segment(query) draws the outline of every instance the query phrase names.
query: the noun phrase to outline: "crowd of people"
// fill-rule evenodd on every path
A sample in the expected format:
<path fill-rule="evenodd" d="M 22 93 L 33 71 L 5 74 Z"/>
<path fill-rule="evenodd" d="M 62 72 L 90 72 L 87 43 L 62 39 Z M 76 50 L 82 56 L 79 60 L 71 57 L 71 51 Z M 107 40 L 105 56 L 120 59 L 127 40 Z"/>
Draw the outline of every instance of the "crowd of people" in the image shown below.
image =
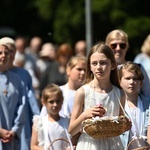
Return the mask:
<path fill-rule="evenodd" d="M 105 41 L 100 41 L 94 44 L 88 54 L 86 50 L 86 41 L 83 40 L 77 41 L 73 47 L 68 43 L 64 43 L 59 45 L 49 42 L 44 43 L 41 37 L 37 36 L 31 38 L 27 45 L 26 37 L 18 37 L 14 39 L 10 37 L 4 37 L 0 38 L 0 124 L 0 150 L 75 150 L 79 150 L 83 149 L 90 150 L 126 150 L 130 141 L 137 138 L 141 138 L 150 144 L 150 76 L 149 78 L 150 71 L 149 67 L 150 57 L 150 48 L 149 35 L 145 40 L 141 48 L 142 53 L 138 54 L 133 61 L 126 60 L 126 54 L 129 48 L 128 36 L 123 30 L 115 29 L 107 34 Z M 97 117 L 102 118 L 107 116 L 110 120 L 111 117 L 123 115 L 125 111 L 132 124 L 131 129 L 118 136 L 96 139 L 88 135 L 84 129 L 83 122 L 88 119 L 93 119 Z"/>

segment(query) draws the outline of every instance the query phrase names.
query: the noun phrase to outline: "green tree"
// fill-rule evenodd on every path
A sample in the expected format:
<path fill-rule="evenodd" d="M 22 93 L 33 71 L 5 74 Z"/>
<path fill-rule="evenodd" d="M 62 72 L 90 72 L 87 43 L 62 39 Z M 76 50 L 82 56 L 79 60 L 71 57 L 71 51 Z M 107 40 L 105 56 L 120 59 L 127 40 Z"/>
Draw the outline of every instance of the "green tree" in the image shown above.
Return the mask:
<path fill-rule="evenodd" d="M 34 2 L 33 0 L 33 5 L 38 9 L 38 13 L 40 17 L 51 23 L 52 29 L 52 35 L 54 39 L 57 43 L 61 43 L 65 41 L 66 42 L 73 43 L 74 40 L 78 40 L 75 38 L 78 37 L 84 38 L 85 34 L 85 20 L 84 5 L 84 1 L 82 0 L 78 1 L 62 0 L 64 1 L 52 0 L 35 0 Z M 80 36 L 78 35 L 79 33 L 80 35 Z M 44 1 L 44 6 L 43 4 Z"/>
<path fill-rule="evenodd" d="M 77 0 L 75 1 L 69 0 L 11 0 L 1 0 L 0 11 L 1 23 L 0 25 L 3 26 L 8 25 L 14 27 L 18 33 L 22 33 L 31 36 L 37 34 L 41 35 L 44 39 L 60 44 L 64 42 L 68 42 L 73 45 L 77 40 L 81 39 L 85 39 L 85 0 Z M 150 1 L 146 0 L 145 1 L 133 0 L 91 0 L 92 17 L 93 43 L 101 40 L 105 40 L 107 33 L 114 29 L 118 28 L 124 30 L 128 34 L 130 43 L 129 58 L 132 59 L 136 54 L 140 52 L 140 48 L 143 42 L 146 37 L 150 32 L 150 12 L 146 8 L 150 5 Z"/>

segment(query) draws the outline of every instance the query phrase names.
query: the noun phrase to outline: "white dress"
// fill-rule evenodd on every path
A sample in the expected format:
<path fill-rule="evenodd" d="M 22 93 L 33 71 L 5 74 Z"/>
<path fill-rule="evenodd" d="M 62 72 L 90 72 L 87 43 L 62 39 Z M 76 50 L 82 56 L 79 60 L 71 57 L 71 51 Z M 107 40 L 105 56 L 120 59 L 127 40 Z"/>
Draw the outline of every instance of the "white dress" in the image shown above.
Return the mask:
<path fill-rule="evenodd" d="M 63 103 L 62 108 L 59 114 L 61 115 L 59 116 L 65 117 L 69 117 L 69 119 L 72 112 L 74 102 L 74 98 L 75 96 L 76 90 L 72 90 L 68 88 L 68 83 L 62 86 L 60 86 L 60 90 L 61 89 L 63 93 L 64 99 Z"/>
<path fill-rule="evenodd" d="M 53 143 L 51 147 L 50 144 L 51 143 L 55 140 L 59 138 L 61 138 L 65 139 L 69 141 L 67 136 L 66 134 L 65 127 L 66 129 L 68 128 L 68 124 L 69 122 L 68 118 L 65 118 L 61 117 L 60 120 L 59 120 L 55 122 L 50 122 L 48 119 L 48 115 L 44 116 L 35 115 L 33 119 L 33 122 L 35 126 L 35 130 L 38 132 L 38 146 L 42 147 L 45 150 L 65 150 L 65 148 L 69 146 L 69 143 L 65 141 L 61 140 L 58 141 Z"/>
<path fill-rule="evenodd" d="M 85 94 L 84 106 L 84 110 L 88 109 L 89 108 L 98 104 L 102 104 L 103 106 L 107 108 L 107 116 L 118 116 L 119 114 L 120 104 L 119 106 L 118 98 L 120 98 L 120 89 L 115 86 L 113 86 L 113 90 L 108 93 L 104 94 L 96 92 L 88 85 L 85 85 L 83 86 Z M 99 139 L 95 139 L 86 134 L 84 130 L 79 138 L 76 150 L 123 150 L 123 146 L 119 136 L 115 137 L 103 138 Z"/>

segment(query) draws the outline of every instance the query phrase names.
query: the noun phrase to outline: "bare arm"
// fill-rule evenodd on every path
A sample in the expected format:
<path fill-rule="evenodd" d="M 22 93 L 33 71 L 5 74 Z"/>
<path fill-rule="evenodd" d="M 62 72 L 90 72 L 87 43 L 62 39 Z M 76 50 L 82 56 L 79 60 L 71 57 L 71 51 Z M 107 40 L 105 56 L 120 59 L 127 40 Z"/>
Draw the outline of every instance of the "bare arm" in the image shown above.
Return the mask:
<path fill-rule="evenodd" d="M 74 104 L 72 113 L 69 127 L 68 132 L 69 130 L 69 132 L 72 136 L 76 134 L 80 131 L 82 126 L 82 122 L 87 119 L 90 118 L 97 116 L 102 116 L 103 112 L 104 112 L 104 108 L 102 108 L 99 106 L 95 106 L 88 109 L 84 111 L 83 112 L 84 102 L 84 90 L 82 87 L 78 89 L 75 96 Z"/>
<path fill-rule="evenodd" d="M 81 128 L 81 124 L 84 119 L 85 119 L 83 115 L 80 114 L 83 112 L 84 100 L 84 90 L 80 88 L 81 89 L 78 89 L 75 96 L 73 109 L 72 111 L 71 118 L 68 131 L 69 131 L 70 134 L 73 135 L 77 134 L 80 130 Z"/>
<path fill-rule="evenodd" d="M 150 145 L 150 125 L 148 126 L 147 137 L 147 141 Z"/>
<path fill-rule="evenodd" d="M 44 150 L 44 149 L 38 146 L 38 135 L 36 130 L 35 132 L 35 128 L 33 124 L 32 130 L 31 143 L 31 147 L 30 145 L 31 150 Z"/>

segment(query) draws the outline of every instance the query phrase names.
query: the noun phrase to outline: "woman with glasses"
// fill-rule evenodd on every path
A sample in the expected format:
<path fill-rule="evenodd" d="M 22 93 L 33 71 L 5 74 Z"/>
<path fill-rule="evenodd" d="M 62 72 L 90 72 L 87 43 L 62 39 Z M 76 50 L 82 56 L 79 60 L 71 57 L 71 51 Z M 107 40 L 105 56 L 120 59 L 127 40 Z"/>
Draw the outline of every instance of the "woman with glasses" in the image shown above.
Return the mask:
<path fill-rule="evenodd" d="M 114 54 L 117 64 L 120 64 L 125 63 L 126 60 L 125 59 L 126 54 L 129 46 L 128 39 L 128 37 L 126 33 L 121 30 L 114 30 L 109 33 L 108 34 L 106 38 L 106 41 L 105 41 L 107 45 L 111 48 Z"/>
<path fill-rule="evenodd" d="M 107 34 L 105 42 L 111 49 L 113 51 L 116 61 L 118 65 L 118 67 L 126 62 L 127 60 L 125 59 L 127 51 L 129 47 L 128 36 L 124 31 L 119 29 L 114 29 L 116 30 L 113 30 Z M 141 69 L 144 76 L 143 85 L 141 89 L 141 92 L 144 96 L 149 97 L 150 97 L 150 91 L 149 93 L 150 85 L 150 81 L 146 72 L 144 68 L 139 64 Z"/>

